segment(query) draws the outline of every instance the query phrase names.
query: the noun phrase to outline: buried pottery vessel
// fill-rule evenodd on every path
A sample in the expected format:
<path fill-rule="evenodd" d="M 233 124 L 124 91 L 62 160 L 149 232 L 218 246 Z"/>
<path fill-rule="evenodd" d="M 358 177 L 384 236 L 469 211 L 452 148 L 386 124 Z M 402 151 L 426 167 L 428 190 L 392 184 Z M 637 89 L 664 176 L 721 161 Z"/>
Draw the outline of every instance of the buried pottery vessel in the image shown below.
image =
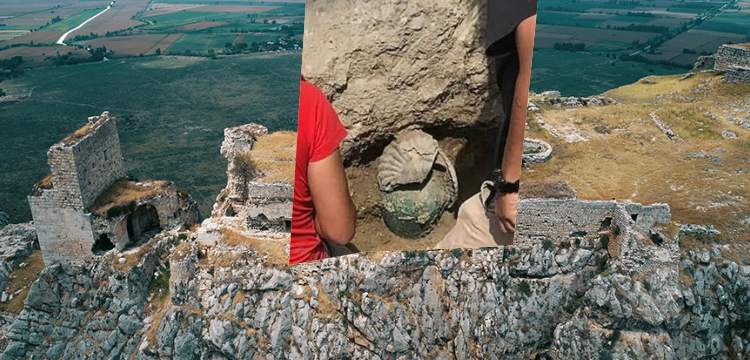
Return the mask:
<path fill-rule="evenodd" d="M 437 141 L 428 134 L 419 130 L 408 130 L 400 133 L 385 149 L 378 161 L 378 180 L 381 196 L 382 215 L 386 225 L 391 231 L 400 236 L 415 238 L 425 235 L 432 230 L 444 211 L 455 203 L 457 192 L 457 179 L 452 163 L 440 150 Z"/>

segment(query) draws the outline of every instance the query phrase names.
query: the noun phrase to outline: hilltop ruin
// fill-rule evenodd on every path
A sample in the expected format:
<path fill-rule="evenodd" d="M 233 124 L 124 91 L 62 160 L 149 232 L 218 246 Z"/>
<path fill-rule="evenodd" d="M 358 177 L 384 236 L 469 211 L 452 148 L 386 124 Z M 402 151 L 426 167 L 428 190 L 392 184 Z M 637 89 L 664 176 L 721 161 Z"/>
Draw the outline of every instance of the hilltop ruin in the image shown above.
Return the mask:
<path fill-rule="evenodd" d="M 286 266 L 289 234 L 246 225 L 254 212 L 243 212 L 244 201 L 230 200 L 229 190 L 219 198 L 213 214 L 196 232 L 172 231 L 155 236 L 130 267 L 119 267 L 112 251 L 86 265 L 48 267 L 31 289 L 23 310 L 8 328 L 4 359 L 36 357 L 79 359 L 111 357 L 145 359 L 225 358 L 250 359 L 259 357 L 290 358 L 512 358 L 693 358 L 705 356 L 723 358 L 750 352 L 746 323 L 750 320 L 750 267 L 721 260 L 716 252 L 679 253 L 679 235 L 669 236 L 670 211 L 669 206 L 571 199 L 523 199 L 519 211 L 518 243 L 514 246 L 472 250 L 431 250 L 358 254 L 290 267 Z M 252 144 L 249 153 L 273 150 L 294 154 L 288 146 L 276 148 L 258 140 L 270 135 L 241 130 L 226 132 L 225 144 Z M 227 189 L 250 189 L 268 180 L 261 176 L 230 178 Z"/>
<path fill-rule="evenodd" d="M 107 252 L 83 264 L 49 266 L 31 288 L 23 310 L 7 324 L 7 347 L 0 342 L 4 359 L 45 358 L 228 359 L 280 358 L 433 359 L 506 358 L 510 359 L 743 358 L 750 352 L 750 266 L 724 260 L 719 248 L 684 252 L 680 247 L 687 238 L 674 228 L 671 208 L 665 204 L 644 205 L 630 202 L 581 200 L 564 188 L 552 199 L 541 191 L 529 191 L 520 204 L 515 246 L 480 249 L 373 251 L 291 267 L 287 266 L 294 135 L 290 133 L 269 133 L 261 126 L 251 124 L 226 130 L 221 152 L 227 159 L 227 186 L 219 195 L 210 217 L 195 230 L 171 229 L 152 237 L 124 267 L 117 252 Z M 489 64 L 480 53 L 484 1 L 419 1 L 387 0 L 365 4 L 374 8 L 352 16 L 349 0 L 308 0 L 306 18 L 316 32 L 305 32 L 305 75 L 327 91 L 352 133 L 345 151 L 352 168 L 363 167 L 363 181 L 377 182 L 367 168 L 399 131 L 420 128 L 437 139 L 442 150 L 457 164 L 481 162 L 482 137 L 490 137 L 496 115 Z M 567 99 L 561 100 L 560 107 L 607 103 L 602 99 Z M 385 16 L 389 33 L 379 33 L 373 15 L 380 10 L 393 12 Z M 451 21 L 440 31 L 431 28 L 433 17 Z M 471 179 L 459 178 L 459 186 L 475 193 Z M 404 36 L 404 43 L 382 42 L 385 37 Z M 381 51 L 389 55 L 374 64 L 372 54 Z M 362 220 L 372 208 L 357 207 Z M 542 146 L 540 160 L 548 158 L 546 147 Z M 380 235 L 360 229 L 364 237 Z"/>
<path fill-rule="evenodd" d="M 93 256 L 114 248 L 123 250 L 143 242 L 163 229 L 194 223 L 200 218 L 195 205 L 187 194 L 179 192 L 172 183 L 163 181 L 150 181 L 138 182 L 127 179 L 114 117 L 105 112 L 98 116 L 89 117 L 87 124 L 51 147 L 48 152 L 48 161 L 51 173 L 37 184 L 28 199 L 41 249 L 47 264 L 62 262 L 79 263 L 89 261 Z"/>
<path fill-rule="evenodd" d="M 725 81 L 733 83 L 750 84 L 750 43 L 742 44 L 728 44 L 722 45 L 714 56 L 715 60 L 714 70 L 725 71 Z"/>

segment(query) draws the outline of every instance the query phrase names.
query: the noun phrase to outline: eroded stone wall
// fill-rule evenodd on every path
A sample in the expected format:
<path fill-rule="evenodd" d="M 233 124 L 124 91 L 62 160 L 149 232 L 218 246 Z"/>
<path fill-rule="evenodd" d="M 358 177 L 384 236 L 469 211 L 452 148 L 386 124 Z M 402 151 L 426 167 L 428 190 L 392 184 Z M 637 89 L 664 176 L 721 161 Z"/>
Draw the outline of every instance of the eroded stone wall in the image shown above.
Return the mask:
<path fill-rule="evenodd" d="M 91 249 L 94 242 L 94 233 L 92 228 L 90 216 L 77 208 L 65 207 L 60 205 L 53 190 L 46 190 L 39 196 L 30 196 L 28 199 L 41 250 L 46 264 L 51 264 L 59 262 L 78 261 L 84 261 L 92 256 Z"/>
<path fill-rule="evenodd" d="M 728 70 L 733 67 L 750 67 L 750 44 L 727 44 L 720 46 L 715 56 L 715 62 L 714 69 L 723 71 Z"/>
<path fill-rule="evenodd" d="M 286 232 L 290 231 L 294 178 L 278 179 L 271 181 L 267 181 L 262 170 L 252 163 L 251 154 L 259 139 L 264 136 L 271 136 L 265 127 L 255 124 L 248 124 L 241 126 L 225 129 L 220 153 L 228 160 L 227 185 L 219 195 L 212 212 L 212 217 L 221 223 L 252 232 L 267 233 Z M 292 155 L 293 149 L 283 149 L 289 151 Z M 267 166 L 276 167 L 275 163 Z"/>
<path fill-rule="evenodd" d="M 101 115 L 89 118 L 87 124 L 70 136 L 52 146 L 48 152 L 48 161 L 51 173 L 53 187 L 49 189 L 42 189 L 28 197 L 34 223 L 38 233 L 40 246 L 47 264 L 65 261 L 84 261 L 92 255 L 91 248 L 95 241 L 90 215 L 85 211 L 96 199 L 99 195 L 117 180 L 125 176 L 118 135 L 114 119 L 106 112 Z"/>
<path fill-rule="evenodd" d="M 725 80 L 731 83 L 746 84 L 750 84 L 750 67 L 746 68 L 736 68 L 729 71 L 725 74 Z"/>
<path fill-rule="evenodd" d="M 744 44 L 725 44 L 720 47 L 715 56 L 716 60 L 714 69 L 725 72 L 725 80 L 731 83 L 746 84 L 750 84 L 750 43 Z"/>
<path fill-rule="evenodd" d="M 51 147 L 48 153 L 55 189 L 63 205 L 68 205 L 68 201 L 80 201 L 83 208 L 90 206 L 100 193 L 106 189 L 117 180 L 125 176 L 123 162 L 115 120 L 106 113 L 100 116 L 89 119 L 89 123 L 92 128 L 88 133 L 81 138 L 70 143 L 63 141 Z"/>

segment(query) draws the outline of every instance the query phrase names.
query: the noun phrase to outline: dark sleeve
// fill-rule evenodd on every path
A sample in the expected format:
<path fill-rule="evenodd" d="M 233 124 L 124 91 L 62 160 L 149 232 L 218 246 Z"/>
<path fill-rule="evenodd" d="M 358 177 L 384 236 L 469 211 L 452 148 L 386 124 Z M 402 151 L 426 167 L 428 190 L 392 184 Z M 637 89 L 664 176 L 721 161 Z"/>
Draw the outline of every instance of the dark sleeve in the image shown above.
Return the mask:
<path fill-rule="evenodd" d="M 537 0 L 487 0 L 487 24 L 485 41 L 487 48 L 504 38 L 515 30 L 519 23 L 537 13 Z"/>

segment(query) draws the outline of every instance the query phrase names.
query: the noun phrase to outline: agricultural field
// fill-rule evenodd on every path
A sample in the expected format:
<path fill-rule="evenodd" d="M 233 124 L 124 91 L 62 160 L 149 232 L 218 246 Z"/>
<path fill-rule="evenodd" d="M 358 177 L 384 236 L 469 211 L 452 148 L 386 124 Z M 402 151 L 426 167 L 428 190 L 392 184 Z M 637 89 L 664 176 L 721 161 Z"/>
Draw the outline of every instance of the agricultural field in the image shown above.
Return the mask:
<path fill-rule="evenodd" d="M 103 0 L 93 0 L 89 1 L 81 0 L 64 0 L 52 2 L 48 0 L 32 0 L 28 1 L 18 0 L 5 0 L 0 3 L 0 24 L 4 25 L 0 29 L 9 30 L 37 30 L 59 21 L 72 18 L 84 11 L 89 9 L 100 8 L 104 8 L 109 1 Z"/>
<path fill-rule="evenodd" d="M 84 42 L 89 46 L 93 48 L 104 47 L 116 54 L 120 56 L 132 56 L 151 55 L 156 53 L 157 49 L 167 49 L 176 41 L 180 39 L 183 35 L 178 33 L 176 34 L 146 34 L 123 36 L 108 38 L 99 38 Z"/>
<path fill-rule="evenodd" d="M 684 73 L 685 69 L 667 65 L 630 61 L 623 61 L 592 53 L 575 53 L 551 49 L 535 49 L 533 62 L 531 90 L 538 93 L 547 90 L 558 90 L 568 96 L 586 96 L 603 92 L 626 83 L 633 82 L 647 75 Z"/>
<path fill-rule="evenodd" d="M 226 43 L 233 43 L 237 36 L 237 34 L 228 33 L 208 34 L 197 34 L 189 33 L 184 35 L 171 46 L 169 47 L 168 54 L 179 54 L 190 53 L 195 49 L 207 50 L 210 49 L 216 50 L 225 48 Z"/>
<path fill-rule="evenodd" d="M 631 82 L 645 75 L 678 73 L 688 71 L 699 56 L 714 53 L 721 44 L 750 41 L 750 2 L 720 0 L 692 1 L 688 2 L 667 0 L 643 1 L 560 0 L 539 0 L 538 5 L 538 19 L 533 86 L 537 89 L 555 88 L 567 95 L 590 95 Z M 587 81 L 575 81 L 577 76 Z M 575 69 L 586 69 L 583 73 Z"/>
<path fill-rule="evenodd" d="M 212 56 L 238 53 L 301 50 L 301 35 L 303 31 L 304 13 L 304 1 L 257 2 L 239 1 L 196 1 L 188 0 L 184 2 L 137 0 L 117 0 L 111 8 L 66 37 L 65 44 L 83 49 L 107 48 L 106 54 L 107 58 L 165 54 L 179 54 L 197 56 Z M 27 13 L 19 13 L 21 0 L 9 0 L 15 5 L 0 5 L 0 11 L 6 6 L 8 15 L 1 11 L 0 32 L 0 50 L 12 47 L 33 47 L 41 45 L 53 45 L 65 31 L 73 29 L 105 8 L 109 2 L 97 0 L 66 0 L 54 6 L 44 7 L 37 3 L 38 9 Z M 44 64 L 44 59 L 29 59 L 28 64 Z M 36 55 L 39 51 L 26 51 Z"/>
<path fill-rule="evenodd" d="M 85 35 L 93 33 L 102 35 L 135 27 L 143 24 L 142 22 L 134 19 L 138 14 L 143 11 L 150 0 L 129 0 L 127 1 L 118 1 L 117 4 L 106 13 L 98 17 L 81 29 L 71 34 L 74 37 L 78 35 Z"/>
<path fill-rule="evenodd" d="M 263 124 L 271 130 L 294 130 L 296 126 L 300 54 L 245 54 L 218 58 L 168 56 L 119 59 L 104 62 L 32 69 L 28 70 L 20 77 L 2 82 L 2 86 L 10 95 L 19 97 L 19 101 L 0 103 L 0 120 L 4 129 L 0 134 L 0 143 L 7 149 L 13 149 L 13 158 L 0 163 L 0 203 L 16 222 L 30 218 L 26 197 L 34 183 L 47 173 L 46 154 L 48 147 L 85 123 L 87 117 L 108 110 L 119 119 L 117 124 L 129 174 L 141 178 L 169 179 L 190 193 L 199 203 L 203 214 L 207 214 L 219 191 L 226 183 L 226 163 L 219 153 L 224 128 L 251 122 Z"/>

